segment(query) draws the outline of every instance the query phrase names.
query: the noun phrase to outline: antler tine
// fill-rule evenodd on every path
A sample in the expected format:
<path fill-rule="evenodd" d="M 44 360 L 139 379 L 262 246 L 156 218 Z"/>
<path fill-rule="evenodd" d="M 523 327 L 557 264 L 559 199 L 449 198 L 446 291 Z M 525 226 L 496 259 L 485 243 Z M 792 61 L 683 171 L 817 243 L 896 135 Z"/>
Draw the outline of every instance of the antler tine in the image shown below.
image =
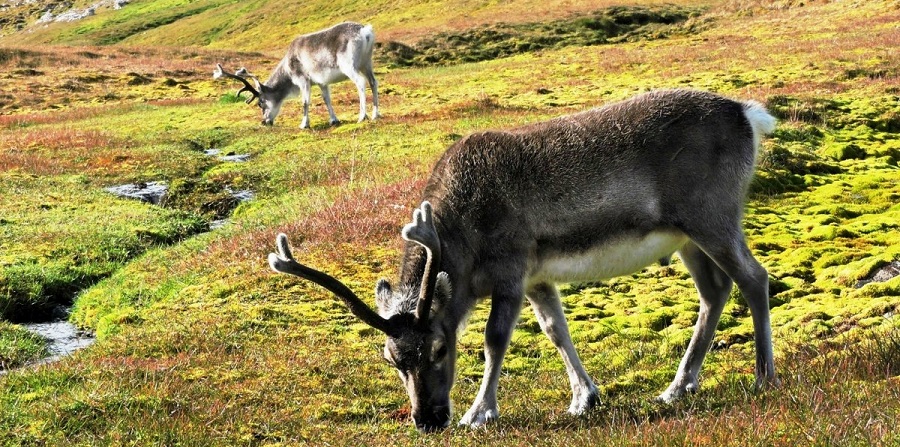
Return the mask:
<path fill-rule="evenodd" d="M 235 71 L 234 75 L 244 79 L 249 78 L 253 80 L 256 88 L 254 89 L 258 92 L 261 91 L 260 83 L 257 77 L 249 72 L 244 66 Z M 240 93 L 247 90 L 249 86 L 246 86 L 237 93 L 237 96 L 240 96 Z M 248 105 L 252 102 L 255 97 L 251 97 L 245 101 Z"/>
<path fill-rule="evenodd" d="M 293 275 L 313 282 L 329 290 L 344 302 L 351 312 L 361 320 L 376 329 L 390 336 L 398 336 L 397 327 L 374 311 L 341 282 L 327 274 L 305 266 L 295 260 L 290 250 L 287 236 L 281 232 L 276 239 L 278 254 L 270 253 L 268 259 L 270 267 L 277 272 Z"/>
<path fill-rule="evenodd" d="M 417 322 L 423 326 L 427 325 L 429 315 L 432 305 L 438 271 L 441 263 L 441 252 L 440 239 L 434 224 L 432 206 L 428 201 L 424 201 L 413 213 L 413 221 L 405 226 L 401 233 L 403 238 L 409 241 L 417 242 L 425 248 L 427 256 L 416 314 Z"/>
<path fill-rule="evenodd" d="M 217 67 L 213 73 L 213 78 L 218 79 L 222 76 L 238 80 L 245 85 L 235 95 L 239 97 L 245 91 L 250 92 L 252 96 L 244 101 L 249 105 L 252 101 L 260 96 L 259 89 L 259 83 L 257 79 L 248 73 L 246 69 L 242 67 L 236 74 L 231 74 L 225 71 L 221 64 L 217 63 Z M 253 78 L 257 86 L 255 89 L 246 78 L 237 73 L 243 73 Z"/>

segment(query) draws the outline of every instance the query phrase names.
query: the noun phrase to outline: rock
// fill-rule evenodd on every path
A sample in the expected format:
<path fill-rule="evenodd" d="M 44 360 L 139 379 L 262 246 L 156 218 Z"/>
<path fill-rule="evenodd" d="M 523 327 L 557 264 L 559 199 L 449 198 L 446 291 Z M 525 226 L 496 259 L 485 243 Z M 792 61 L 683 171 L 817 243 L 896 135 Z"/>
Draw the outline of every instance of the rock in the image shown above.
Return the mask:
<path fill-rule="evenodd" d="M 860 288 L 867 284 L 874 282 L 885 282 L 897 276 L 900 276 L 900 261 L 893 261 L 879 269 L 867 279 L 860 280 L 856 285 L 856 288 Z"/>

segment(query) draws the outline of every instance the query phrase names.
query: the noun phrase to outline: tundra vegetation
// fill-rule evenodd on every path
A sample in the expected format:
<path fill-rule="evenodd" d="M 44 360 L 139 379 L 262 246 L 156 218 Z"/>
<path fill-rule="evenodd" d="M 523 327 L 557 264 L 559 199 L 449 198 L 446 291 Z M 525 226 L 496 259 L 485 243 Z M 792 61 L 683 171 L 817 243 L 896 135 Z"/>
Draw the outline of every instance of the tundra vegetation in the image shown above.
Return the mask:
<path fill-rule="evenodd" d="M 14 32 L 20 16 L 32 24 L 43 11 L 1 10 L 0 66 L 6 87 L 0 93 L 0 312 L 0 363 L 5 369 L 42 356 L 42 344 L 14 323 L 73 301 L 72 322 L 99 335 L 97 344 L 58 362 L 0 375 L 0 443 L 7 445 L 290 445 L 296 444 L 557 445 L 897 445 L 900 439 L 900 278 L 900 88 L 900 5 L 894 0 L 844 1 L 789 0 L 657 1 L 370 2 L 350 8 L 334 2 L 260 2 L 257 8 L 226 1 L 135 0 L 120 10 L 103 9 L 79 22 L 39 25 Z M 752 392 L 754 359 L 750 315 L 738 292 L 729 300 L 701 377 L 700 393 L 666 406 L 650 402 L 669 382 L 690 335 L 699 305 L 688 274 L 679 260 L 609 281 L 568 284 L 560 287 L 575 345 L 601 392 L 602 406 L 581 419 L 566 414 L 570 393 L 563 365 L 529 308 L 523 311 L 504 365 L 500 420 L 483 431 L 455 427 L 423 437 L 408 422 L 408 402 L 392 368 L 379 360 L 384 337 L 349 314 L 329 293 L 310 283 L 270 274 L 265 259 L 277 232 L 291 233 L 296 258 L 341 278 L 360 296 L 370 298 L 377 277 L 394 277 L 402 242 L 399 236 L 435 160 L 449 144 L 469 132 L 520 125 L 570 113 L 660 87 L 692 87 L 762 102 L 781 120 L 774 134 L 765 140 L 744 221 L 750 247 L 770 273 L 773 338 L 783 387 L 760 393 Z M 302 107 L 295 101 L 286 103 L 282 125 L 259 127 L 257 113 L 210 76 L 214 65 L 274 67 L 291 37 L 345 20 L 373 23 L 377 38 L 376 65 L 383 120 L 331 127 L 317 120 L 310 132 L 297 129 Z M 452 394 L 459 415 L 477 392 L 488 301 L 478 306 L 460 339 L 457 382 Z M 167 181 L 171 193 L 160 206 L 111 196 L 105 186 L 152 181 Z M 624 10 L 647 18 L 638 26 L 590 41 L 574 24 L 604 23 Z M 332 97 L 341 120 L 352 123 L 358 93 L 348 83 L 334 85 Z M 245 163 L 227 162 L 205 152 L 251 154 Z M 228 191 L 253 190 L 251 201 L 233 201 Z M 487 30 L 505 35 L 502 39 L 474 38 Z M 510 51 L 486 47 L 516 39 Z M 228 215 L 230 222 L 209 232 L 210 224 Z M 324 115 L 324 104 L 314 96 L 314 113 Z M 268 16 L 289 17 L 274 26 Z"/>

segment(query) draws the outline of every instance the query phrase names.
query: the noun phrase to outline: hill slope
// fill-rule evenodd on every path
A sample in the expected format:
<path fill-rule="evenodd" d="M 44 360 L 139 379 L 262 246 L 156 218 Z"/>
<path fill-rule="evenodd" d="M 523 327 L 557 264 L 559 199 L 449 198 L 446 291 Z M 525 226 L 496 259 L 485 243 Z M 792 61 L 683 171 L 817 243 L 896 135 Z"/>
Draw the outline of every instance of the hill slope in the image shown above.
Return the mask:
<path fill-rule="evenodd" d="M 458 31 L 485 24 L 538 22 L 574 16 L 616 5 L 630 4 L 621 0 L 585 1 L 568 0 L 499 2 L 468 0 L 438 1 L 395 1 L 323 2 L 292 0 L 252 0 L 240 2 L 229 0 L 133 0 L 120 9 L 113 9 L 110 2 L 75 2 L 71 10 L 65 7 L 68 3 L 40 0 L 36 2 L 21 2 L 0 12 L 0 24 L 5 24 L 1 45 L 65 44 L 70 45 L 109 45 L 195 46 L 237 50 L 270 51 L 282 50 L 293 37 L 348 20 L 374 24 L 380 42 L 395 40 L 412 43 L 441 31 Z M 99 5 L 96 14 L 77 21 L 37 23 L 45 11 L 52 10 L 58 15 L 68 10 L 82 11 L 94 4 Z M 709 5 L 709 0 L 645 1 L 641 5 Z M 25 27 L 16 32 L 16 24 Z"/>
<path fill-rule="evenodd" d="M 299 106 L 290 101 L 274 127 L 259 127 L 259 111 L 234 97 L 235 85 L 210 79 L 215 62 L 272 69 L 288 35 L 298 32 L 274 2 L 136 2 L 82 21 L 8 35 L 0 52 L 0 114 L 0 301 L 64 289 L 77 295 L 71 321 L 98 334 L 99 343 L 62 361 L 0 375 L 0 444 L 5 445 L 756 445 L 899 445 L 900 408 L 900 260 L 900 90 L 900 11 L 896 1 L 753 0 L 720 3 L 671 27 L 662 23 L 589 45 L 556 17 L 597 7 L 586 2 L 455 2 L 401 22 L 400 3 L 359 1 L 383 35 L 419 45 L 438 36 L 423 32 L 432 24 L 450 36 L 479 36 L 493 17 L 504 17 L 488 29 L 529 45 L 535 35 L 559 28 L 567 43 L 509 53 L 499 44 L 492 58 L 438 44 L 449 55 L 431 63 L 426 51 L 395 67 L 378 66 L 383 120 L 329 127 L 320 95 L 313 94 L 312 130 L 299 130 Z M 447 146 L 469 132 L 522 125 L 600 105 L 653 88 L 681 86 L 763 101 L 781 122 L 765 141 L 744 220 L 750 248 L 770 273 L 773 332 L 782 388 L 753 393 L 752 319 L 738 292 L 729 299 L 701 377 L 701 392 L 671 406 L 649 402 L 671 380 L 698 313 L 696 292 L 680 260 L 609 281 L 561 285 L 567 317 L 584 364 L 601 389 L 603 405 L 583 419 L 566 415 L 570 389 L 563 366 L 530 309 L 524 309 L 501 377 L 500 422 L 482 431 L 455 428 L 423 437 L 408 425 L 408 400 L 393 370 L 378 359 L 384 338 L 349 315 L 342 304 L 315 285 L 270 273 L 264 260 L 278 232 L 290 233 L 297 257 L 342 279 L 368 302 L 375 279 L 396 275 L 400 228 L 407 220 L 433 163 Z M 457 384 L 452 395 L 459 415 L 478 392 L 488 301 L 477 308 L 460 340 Z M 173 197 L 161 206 L 111 197 L 103 188 L 123 183 L 167 182 Z M 333 86 L 335 109 L 346 124 L 355 122 L 356 91 L 347 83 Z M 8 339 L 24 345 L 22 331 L 0 323 L 0 362 L 7 365 Z M 320 23 L 356 17 L 333 2 L 317 4 Z M 228 192 L 252 190 L 255 199 L 237 204 Z M 198 45 L 182 48 L 139 44 L 144 37 L 162 45 Z M 225 154 L 250 155 L 246 162 L 228 161 Z M 573 22 L 596 26 L 582 11 Z M 209 224 L 224 216 L 230 220 L 213 230 Z M 46 42 L 78 42 L 76 46 L 46 46 Z M 266 25 L 277 16 L 285 27 Z M 180 17 L 191 8 L 210 8 Z"/>

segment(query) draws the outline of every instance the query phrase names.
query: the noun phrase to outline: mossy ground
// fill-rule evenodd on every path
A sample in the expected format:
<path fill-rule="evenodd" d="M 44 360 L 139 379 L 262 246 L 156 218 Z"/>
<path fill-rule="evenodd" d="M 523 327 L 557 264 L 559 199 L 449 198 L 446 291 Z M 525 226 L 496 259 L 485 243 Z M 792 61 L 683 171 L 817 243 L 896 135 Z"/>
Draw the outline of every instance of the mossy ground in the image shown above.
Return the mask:
<path fill-rule="evenodd" d="M 4 321 L 0 321 L 0 370 L 5 370 L 21 366 L 25 364 L 29 361 L 35 360 L 46 354 L 47 349 L 45 345 L 45 341 L 39 336 L 30 332 L 19 326 Z"/>
<path fill-rule="evenodd" d="M 0 377 L 0 440 L 7 444 L 360 445 L 412 444 L 709 445 L 892 445 L 899 442 L 900 394 L 900 278 L 858 286 L 884 265 L 900 258 L 900 147 L 898 143 L 898 12 L 895 2 L 727 2 L 698 17 L 704 26 L 666 39 L 549 49 L 475 63 L 419 68 L 378 68 L 383 120 L 327 128 L 324 106 L 314 93 L 313 130 L 300 131 L 298 104 L 289 103 L 273 128 L 258 127 L 258 110 L 233 101 L 234 86 L 210 80 L 215 61 L 264 74 L 278 59 L 269 55 L 198 49 L 79 47 L 0 49 L 10 80 L 29 83 L 29 88 L 2 99 L 0 227 L 4 270 L 25 258 L 35 265 L 108 266 L 77 298 L 71 320 L 98 333 L 99 343 L 61 362 Z M 347 314 L 341 304 L 314 285 L 269 273 L 265 261 L 278 231 L 290 233 L 297 257 L 339 277 L 364 298 L 378 277 L 394 277 L 401 244 L 398 235 L 437 156 L 454 140 L 474 130 L 510 127 L 595 106 L 653 88 L 679 86 L 700 88 L 764 102 L 781 121 L 775 134 L 765 141 L 745 220 L 750 246 L 771 274 L 774 339 L 783 388 L 753 393 L 752 323 L 738 293 L 729 301 L 702 375 L 702 392 L 670 407 L 648 402 L 667 385 L 688 340 L 698 307 L 693 284 L 680 262 L 603 282 L 560 286 L 576 346 L 603 393 L 603 407 L 582 419 L 565 415 L 569 391 L 563 366 L 529 310 L 524 310 L 501 378 L 501 421 L 485 430 L 452 429 L 426 438 L 409 427 L 406 398 L 393 371 L 378 360 L 382 337 Z M 183 239 L 211 217 L 199 211 L 206 198 L 188 198 L 179 209 L 153 207 L 108 196 L 102 186 L 149 179 L 254 190 L 257 199 L 238 205 L 226 227 Z M 460 342 L 459 377 L 452 396 L 460 413 L 477 392 L 488 301 L 477 308 Z M 344 122 L 355 122 L 356 92 L 346 84 L 333 86 L 335 109 Z M 253 155 L 247 163 L 222 163 L 203 154 L 207 148 Z M 384 23 L 378 36 L 414 36 L 416 26 Z M 121 41 L 130 45 L 162 38 L 150 30 Z M 536 23 L 537 5 L 524 14 L 510 17 L 510 23 Z M 229 34 L 209 44 L 222 48 L 239 38 Z M 158 29 L 176 30 L 193 20 L 184 18 Z M 234 24 L 246 19 L 233 4 L 230 18 Z M 295 24 L 270 32 L 271 36 L 294 33 Z M 572 4 L 572 11 L 594 11 L 595 5 Z M 244 46 L 257 29 L 247 25 Z M 449 19 L 442 29 L 464 29 Z"/>

